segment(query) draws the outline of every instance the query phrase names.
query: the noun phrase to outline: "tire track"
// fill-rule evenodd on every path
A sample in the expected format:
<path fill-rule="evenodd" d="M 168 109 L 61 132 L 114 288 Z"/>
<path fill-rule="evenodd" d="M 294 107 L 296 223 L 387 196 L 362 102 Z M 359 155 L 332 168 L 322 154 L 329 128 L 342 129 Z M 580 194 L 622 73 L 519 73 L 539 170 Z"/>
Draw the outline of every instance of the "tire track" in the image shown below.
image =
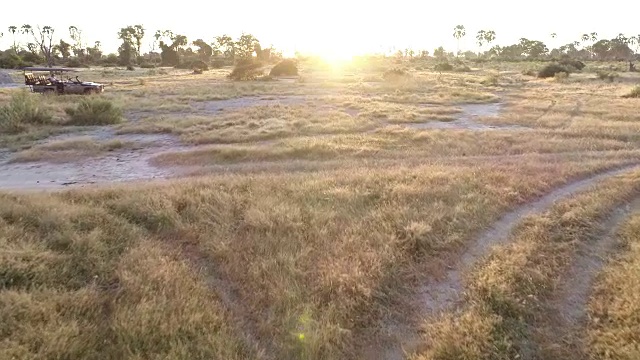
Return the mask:
<path fill-rule="evenodd" d="M 545 347 L 562 351 L 569 351 L 573 357 L 586 358 L 586 354 L 582 353 L 584 347 L 581 343 L 581 332 L 587 319 L 587 306 L 595 280 L 607 262 L 607 258 L 615 252 L 617 232 L 621 225 L 635 212 L 640 211 L 640 196 L 635 199 L 615 209 L 603 225 L 595 241 L 581 244 L 569 268 L 564 272 L 556 289 L 547 303 L 550 321 L 542 335 L 541 342 Z"/>
<path fill-rule="evenodd" d="M 195 270 L 204 274 L 206 284 L 212 292 L 216 294 L 230 316 L 229 320 L 234 322 L 233 326 L 246 345 L 254 352 L 256 360 L 266 360 L 273 359 L 277 352 L 271 340 L 269 339 L 264 340 L 257 331 L 258 327 L 256 321 L 251 318 L 249 311 L 242 306 L 242 300 L 235 287 L 231 281 L 222 276 L 212 263 L 210 259 L 194 244 L 190 240 L 176 241 L 176 239 L 167 240 L 168 243 L 174 243 L 174 245 Z"/>
<path fill-rule="evenodd" d="M 451 264 L 443 277 L 423 285 L 417 292 L 417 307 L 427 319 L 449 311 L 457 311 L 462 303 L 464 292 L 463 275 L 469 271 L 476 262 L 486 257 L 493 247 L 505 244 L 508 240 L 510 234 L 515 227 L 524 217 L 541 212 L 550 207 L 558 200 L 569 197 L 588 188 L 605 179 L 628 171 L 640 169 L 640 163 L 633 164 L 607 171 L 564 185 L 534 201 L 523 205 L 516 209 L 505 214 L 488 229 L 473 239 L 456 263 Z M 393 337 L 395 341 L 392 346 L 381 349 L 377 344 L 373 345 L 373 349 L 367 349 L 366 354 L 376 354 L 375 359 L 402 359 L 407 354 L 415 353 L 420 343 L 418 331 L 413 327 L 408 325 L 398 328 L 398 324 L 390 324 L 394 331 Z"/>

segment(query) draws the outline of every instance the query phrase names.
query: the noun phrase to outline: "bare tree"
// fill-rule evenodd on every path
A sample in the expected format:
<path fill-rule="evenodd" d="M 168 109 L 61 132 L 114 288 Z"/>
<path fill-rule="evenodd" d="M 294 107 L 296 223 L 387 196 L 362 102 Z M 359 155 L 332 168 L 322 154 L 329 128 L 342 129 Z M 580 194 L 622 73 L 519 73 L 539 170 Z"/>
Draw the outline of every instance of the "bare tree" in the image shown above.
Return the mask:
<path fill-rule="evenodd" d="M 43 56 L 45 57 L 48 67 L 53 67 L 53 55 L 52 50 L 54 46 L 53 37 L 55 31 L 53 27 L 49 26 L 36 26 L 37 34 L 32 25 L 26 24 L 21 27 L 23 34 L 27 35 L 31 35 L 35 42 L 35 48 L 32 46 L 28 46 L 32 52 L 36 52 L 34 50 L 39 49 Z"/>

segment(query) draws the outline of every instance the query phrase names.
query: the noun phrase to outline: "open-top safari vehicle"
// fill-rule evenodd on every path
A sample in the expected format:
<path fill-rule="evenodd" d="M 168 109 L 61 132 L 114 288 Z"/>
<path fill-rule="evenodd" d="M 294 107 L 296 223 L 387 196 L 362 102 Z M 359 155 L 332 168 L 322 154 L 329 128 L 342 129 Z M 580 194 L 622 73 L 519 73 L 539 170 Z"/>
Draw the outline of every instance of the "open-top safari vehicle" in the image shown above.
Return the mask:
<path fill-rule="evenodd" d="M 87 94 L 100 93 L 104 91 L 104 85 L 98 83 L 81 81 L 77 76 L 73 79 L 67 76 L 67 80 L 59 79 L 55 76 L 56 72 L 61 78 L 65 72 L 74 72 L 77 70 L 66 68 L 32 67 L 25 67 L 24 70 L 25 85 L 29 86 L 32 92 L 37 93 L 68 94 Z M 47 72 L 49 76 L 42 74 L 38 75 L 34 72 Z"/>

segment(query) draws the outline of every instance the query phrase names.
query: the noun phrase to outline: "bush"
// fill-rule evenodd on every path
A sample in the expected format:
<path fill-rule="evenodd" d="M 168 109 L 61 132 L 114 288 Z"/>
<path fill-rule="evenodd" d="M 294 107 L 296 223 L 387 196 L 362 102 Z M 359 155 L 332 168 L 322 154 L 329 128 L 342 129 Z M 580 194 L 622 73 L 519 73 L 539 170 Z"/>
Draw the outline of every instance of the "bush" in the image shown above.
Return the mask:
<path fill-rule="evenodd" d="M 640 85 L 635 85 L 630 91 L 630 92 L 622 96 L 624 98 L 640 98 Z"/>
<path fill-rule="evenodd" d="M 79 126 L 100 125 L 106 125 L 119 123 L 122 119 L 122 111 L 109 100 L 98 97 L 88 96 L 90 97 L 83 97 L 80 102 L 76 107 L 69 107 L 64 110 L 70 118 L 66 124 Z"/>
<path fill-rule="evenodd" d="M 602 71 L 598 71 L 597 74 L 599 79 L 606 81 L 612 82 L 619 76 L 616 72 Z"/>
<path fill-rule="evenodd" d="M 40 125 L 49 123 L 52 118 L 51 113 L 39 105 L 40 97 L 29 93 L 25 90 L 12 95 L 10 103 L 0 108 L 0 132 L 5 133 L 17 133 L 25 130 L 30 125 Z"/>
<path fill-rule="evenodd" d="M 569 73 L 565 72 L 559 72 L 554 75 L 554 80 L 558 82 L 563 82 L 567 80 L 569 75 Z"/>
<path fill-rule="evenodd" d="M 131 65 L 127 65 L 126 70 L 130 71 L 134 71 L 136 69 Z"/>
<path fill-rule="evenodd" d="M 578 60 L 572 59 L 567 58 L 560 61 L 559 64 L 568 68 L 573 68 L 579 71 L 583 69 L 586 65 L 582 62 Z"/>
<path fill-rule="evenodd" d="M 82 63 L 81 61 L 76 58 L 71 58 L 73 59 L 68 60 L 66 64 L 67 67 L 75 68 L 84 67 L 88 67 L 87 65 Z"/>
<path fill-rule="evenodd" d="M 298 69 L 296 61 L 290 59 L 286 59 L 281 61 L 272 68 L 268 76 L 298 76 Z"/>
<path fill-rule="evenodd" d="M 439 63 L 434 66 L 434 70 L 437 71 L 441 72 L 444 71 L 451 71 L 453 70 L 453 66 L 447 62 L 442 62 L 440 63 Z"/>
<path fill-rule="evenodd" d="M 472 70 L 465 64 L 461 64 L 456 66 L 455 66 L 453 70 L 457 72 L 469 72 Z"/>
<path fill-rule="evenodd" d="M 204 61 L 200 60 L 192 60 L 194 61 L 189 61 L 181 63 L 175 66 L 175 68 L 186 69 L 190 69 L 194 70 L 198 69 L 202 71 L 206 71 L 209 70 L 209 66 Z"/>
<path fill-rule="evenodd" d="M 555 64 L 551 64 L 547 65 L 542 69 L 538 72 L 538 77 L 541 78 L 548 78 L 553 77 L 558 73 L 564 72 L 563 73 L 569 74 L 569 70 L 566 67 L 559 64 L 553 63 Z"/>
<path fill-rule="evenodd" d="M 500 76 L 499 73 L 489 73 L 481 82 L 482 84 L 486 86 L 497 86 L 499 83 Z"/>
<path fill-rule="evenodd" d="M 224 60 L 222 59 L 216 59 L 212 61 L 211 66 L 212 68 L 217 69 L 223 68 L 226 64 Z"/>
<path fill-rule="evenodd" d="M 26 66 L 22 58 L 15 54 L 8 51 L 3 54 L 0 54 L 0 68 L 10 69 L 14 69 Z"/>
<path fill-rule="evenodd" d="M 244 59 L 238 61 L 235 66 L 233 70 L 229 76 L 230 79 L 238 81 L 254 80 L 263 75 L 262 64 L 252 59 Z"/>
<path fill-rule="evenodd" d="M 156 68 L 156 65 L 152 63 L 145 63 L 147 62 L 140 64 L 140 68 L 145 69 L 152 69 Z"/>
<path fill-rule="evenodd" d="M 383 74 L 383 79 L 386 81 L 399 81 L 407 79 L 410 75 L 403 70 L 398 68 L 394 68 L 386 71 Z"/>

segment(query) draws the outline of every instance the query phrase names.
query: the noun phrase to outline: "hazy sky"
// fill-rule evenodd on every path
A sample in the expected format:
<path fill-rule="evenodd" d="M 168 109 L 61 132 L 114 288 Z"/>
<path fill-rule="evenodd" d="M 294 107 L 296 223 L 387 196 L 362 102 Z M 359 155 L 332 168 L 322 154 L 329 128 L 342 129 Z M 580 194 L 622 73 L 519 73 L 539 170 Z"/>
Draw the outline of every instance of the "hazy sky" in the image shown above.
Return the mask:
<path fill-rule="evenodd" d="M 272 45 L 289 53 L 294 50 L 339 55 L 376 51 L 394 46 L 398 48 L 410 47 L 430 50 L 441 45 L 454 51 L 453 27 L 458 24 L 464 24 L 468 33 L 462 44 L 463 50 L 476 50 L 474 35 L 481 29 L 497 31 L 496 43 L 503 45 L 513 43 L 522 37 L 544 41 L 551 48 L 578 39 L 582 33 L 596 31 L 603 38 L 615 37 L 620 31 L 628 36 L 639 34 L 638 18 L 640 3 L 633 1 L 616 1 L 610 4 L 613 10 L 605 10 L 600 6 L 588 6 L 589 1 L 573 2 L 558 0 L 539 0 L 535 2 L 484 0 L 433 1 L 407 0 L 384 1 L 356 0 L 293 1 L 289 0 L 199 1 L 189 0 L 154 2 L 130 0 L 90 1 L 67 0 L 66 2 L 34 0 L 29 3 L 4 0 L 0 14 L 0 31 L 6 34 L 0 41 L 0 49 L 10 45 L 11 37 L 6 30 L 9 25 L 38 24 L 54 26 L 64 38 L 68 38 L 68 27 L 73 24 L 83 30 L 85 39 L 91 44 L 96 40 L 102 41 L 105 52 L 115 51 L 119 44 L 116 34 L 122 26 L 143 24 L 150 38 L 156 29 L 169 29 L 187 36 L 190 41 L 201 38 L 209 42 L 217 35 L 228 33 L 235 37 L 243 32 L 254 34 L 264 46 Z M 555 41 L 549 37 L 554 31 L 559 35 Z M 55 9 L 51 4 L 61 5 L 62 9 Z M 166 6 L 148 4 L 171 4 Z"/>

